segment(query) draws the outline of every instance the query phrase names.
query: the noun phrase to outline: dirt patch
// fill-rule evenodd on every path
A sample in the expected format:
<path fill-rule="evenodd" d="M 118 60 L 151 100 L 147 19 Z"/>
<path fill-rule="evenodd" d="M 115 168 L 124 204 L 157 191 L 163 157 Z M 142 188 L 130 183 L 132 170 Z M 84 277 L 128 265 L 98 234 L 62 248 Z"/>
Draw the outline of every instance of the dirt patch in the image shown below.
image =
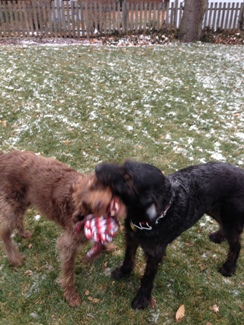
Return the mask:
<path fill-rule="evenodd" d="M 44 45 L 48 44 L 53 45 L 91 45 L 122 46 L 140 46 L 157 45 L 161 45 L 174 42 L 178 42 L 178 34 L 176 30 L 172 30 L 164 33 L 155 33 L 135 35 L 130 35 L 122 36 L 118 35 L 108 36 L 104 36 L 93 38 L 74 39 L 72 38 L 35 38 L 37 37 L 29 38 L 21 38 L 17 39 L 13 38 L 4 38 L 0 39 L 0 45 L 8 44 L 15 45 Z M 244 45 L 244 31 L 234 32 L 213 32 L 209 30 L 205 30 L 203 34 L 202 42 L 217 44 L 236 45 Z"/>

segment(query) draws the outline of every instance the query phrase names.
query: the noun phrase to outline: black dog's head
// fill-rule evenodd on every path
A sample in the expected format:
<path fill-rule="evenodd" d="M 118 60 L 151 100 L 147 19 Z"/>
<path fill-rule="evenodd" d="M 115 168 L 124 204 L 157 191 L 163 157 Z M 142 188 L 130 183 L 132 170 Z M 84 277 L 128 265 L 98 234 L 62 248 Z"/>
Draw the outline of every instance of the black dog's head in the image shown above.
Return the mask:
<path fill-rule="evenodd" d="M 129 217 L 136 221 L 146 221 L 152 223 L 159 217 L 171 198 L 172 194 L 171 186 L 169 181 L 159 169 L 149 164 L 141 163 L 133 161 L 126 161 L 123 165 L 119 165 L 111 163 L 104 163 L 97 165 L 95 171 L 98 182 L 100 182 L 105 186 L 109 186 L 114 194 L 119 197 L 126 206 Z"/>

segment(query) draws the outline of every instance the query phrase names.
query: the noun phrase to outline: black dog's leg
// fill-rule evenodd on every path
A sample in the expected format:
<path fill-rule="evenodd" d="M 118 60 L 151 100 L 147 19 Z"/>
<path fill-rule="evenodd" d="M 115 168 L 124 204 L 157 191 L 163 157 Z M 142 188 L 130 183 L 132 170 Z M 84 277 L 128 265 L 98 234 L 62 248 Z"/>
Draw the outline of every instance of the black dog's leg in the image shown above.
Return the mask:
<path fill-rule="evenodd" d="M 135 257 L 138 246 L 139 246 L 137 242 L 127 234 L 126 235 L 126 248 L 124 260 L 121 266 L 117 268 L 112 272 L 112 276 L 113 278 L 118 280 L 124 277 L 129 276 L 132 271 L 133 271 L 135 264 Z"/>
<path fill-rule="evenodd" d="M 162 254 L 154 256 L 147 254 L 146 253 L 147 261 L 146 268 L 143 276 L 141 280 L 141 284 L 136 296 L 132 302 L 132 308 L 135 309 L 145 309 L 149 303 L 151 298 L 151 294 L 155 277 L 158 270 L 159 265 L 161 262 L 164 254 L 162 252 Z"/>
<path fill-rule="evenodd" d="M 228 231 L 226 231 L 225 236 L 229 244 L 229 250 L 228 254 L 227 259 L 219 271 L 223 276 L 229 277 L 233 275 L 235 271 L 237 262 L 241 248 L 240 240 L 240 236 L 243 229 L 239 229 L 233 228 L 232 229 L 228 229 Z"/>
<path fill-rule="evenodd" d="M 220 228 L 219 230 L 210 234 L 209 237 L 212 242 L 220 244 L 221 243 L 224 241 L 225 241 L 225 237 L 223 233 L 223 230 Z"/>

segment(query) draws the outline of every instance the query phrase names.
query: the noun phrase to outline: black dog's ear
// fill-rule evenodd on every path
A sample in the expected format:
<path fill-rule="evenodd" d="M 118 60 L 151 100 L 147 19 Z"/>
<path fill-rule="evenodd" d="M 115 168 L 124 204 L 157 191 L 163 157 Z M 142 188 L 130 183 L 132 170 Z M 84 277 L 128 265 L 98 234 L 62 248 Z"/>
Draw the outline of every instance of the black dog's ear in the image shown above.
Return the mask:
<path fill-rule="evenodd" d="M 104 186 L 110 186 L 112 192 L 118 195 L 119 195 L 124 191 L 124 187 L 125 183 L 123 175 L 124 174 L 123 169 L 121 166 L 113 163 L 101 163 L 95 167 L 95 172 L 98 182 L 99 182 Z"/>
<path fill-rule="evenodd" d="M 133 178 L 131 173 L 123 166 L 120 167 L 120 172 L 125 182 L 126 183 L 127 183 L 131 182 Z"/>
<path fill-rule="evenodd" d="M 128 195 L 133 195 L 135 194 L 135 190 L 133 177 L 131 173 L 123 166 L 121 168 L 121 174 L 123 178 L 124 182 L 124 189 Z"/>
<path fill-rule="evenodd" d="M 133 181 L 133 173 L 130 167 L 129 168 L 129 163 L 132 161 L 128 159 L 126 160 L 125 160 L 124 164 L 120 167 L 121 173 L 124 179 L 125 183 L 127 183 L 127 185 L 131 184 Z"/>

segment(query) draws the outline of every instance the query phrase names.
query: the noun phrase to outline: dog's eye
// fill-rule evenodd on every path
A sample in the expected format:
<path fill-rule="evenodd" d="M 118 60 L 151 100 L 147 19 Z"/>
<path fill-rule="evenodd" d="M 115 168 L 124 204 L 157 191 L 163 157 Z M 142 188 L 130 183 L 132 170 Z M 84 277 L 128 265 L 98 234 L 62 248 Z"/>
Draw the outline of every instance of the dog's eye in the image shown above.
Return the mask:
<path fill-rule="evenodd" d="M 92 191 L 98 190 L 97 189 L 97 184 L 92 184 L 90 188 Z"/>
<path fill-rule="evenodd" d="M 93 181 L 90 181 L 88 184 L 88 189 L 92 191 L 97 190 L 97 183 Z"/>

